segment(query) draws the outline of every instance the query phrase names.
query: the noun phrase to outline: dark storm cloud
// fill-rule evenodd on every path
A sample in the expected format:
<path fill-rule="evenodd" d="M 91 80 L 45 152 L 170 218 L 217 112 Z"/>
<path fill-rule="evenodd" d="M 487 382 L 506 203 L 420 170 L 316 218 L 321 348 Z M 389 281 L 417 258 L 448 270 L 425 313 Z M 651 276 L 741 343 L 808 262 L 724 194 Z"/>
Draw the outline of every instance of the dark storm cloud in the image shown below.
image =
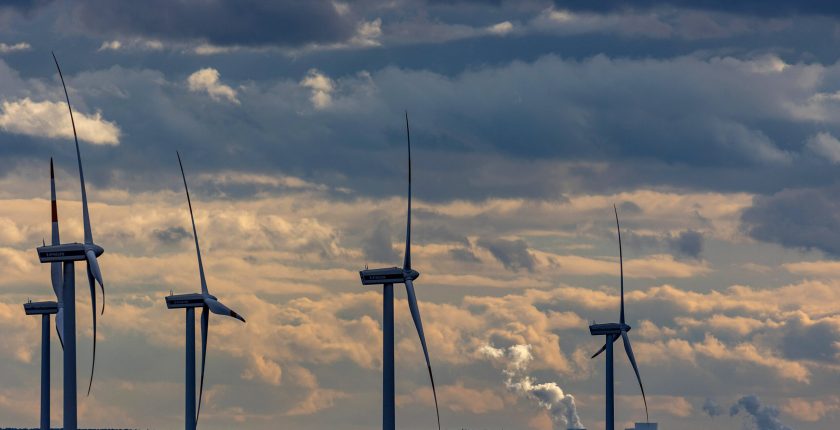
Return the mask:
<path fill-rule="evenodd" d="M 621 233 L 628 247 L 640 250 L 666 250 L 677 257 L 682 258 L 701 259 L 704 245 L 704 237 L 702 233 L 691 229 L 687 229 L 676 233 L 652 234 L 640 234 L 630 230 Z"/>
<path fill-rule="evenodd" d="M 479 263 L 481 260 L 474 254 L 472 250 L 465 248 L 453 248 L 448 251 L 449 255 L 454 259 L 458 261 L 469 263 Z"/>
<path fill-rule="evenodd" d="M 466 72 L 453 78 L 423 71 L 388 68 L 361 75 L 334 76 L 330 107 L 312 109 L 312 90 L 299 84 L 301 77 L 260 82 L 230 82 L 221 69 L 220 81 L 236 91 L 240 105 L 216 102 L 205 94 L 187 91 L 184 77 L 119 67 L 76 74 L 79 64 L 67 64 L 68 84 L 75 93 L 74 101 L 82 112 L 102 111 L 103 117 L 120 125 L 124 142 L 116 148 L 95 147 L 85 152 L 89 159 L 122 173 L 107 175 L 131 187 L 152 186 L 167 178 L 153 173 L 175 169 L 172 146 L 190 152 L 197 173 L 225 169 L 265 173 L 280 171 L 315 182 L 376 194 L 405 192 L 382 178 L 404 176 L 404 135 L 398 115 L 407 105 L 412 112 L 418 198 L 470 198 L 508 195 L 554 198 L 570 190 L 618 190 L 658 184 L 692 188 L 770 190 L 793 181 L 816 181 L 830 168 L 796 163 L 782 145 L 802 145 L 808 133 L 780 107 L 809 99 L 814 93 L 789 82 L 807 71 L 792 71 L 790 80 L 778 74 L 753 73 L 750 69 L 762 65 L 733 59 L 680 58 L 667 61 L 612 60 L 602 56 L 579 62 L 548 56 L 536 61 Z M 26 82 L 12 77 L 1 90 L 13 98 L 25 93 Z M 31 151 L 31 145 L 9 143 L 0 152 Z M 59 93 L 50 91 L 50 98 L 58 100 Z M 172 159 L 173 165 L 157 162 Z"/>
<path fill-rule="evenodd" d="M 200 41 L 223 46 L 239 45 L 248 46 L 295 46 L 311 43 L 328 43 L 344 41 L 355 32 L 355 23 L 349 14 L 342 15 L 330 1 L 316 0 L 288 0 L 279 2 L 250 0 L 169 1 L 165 0 L 138 1 L 124 0 L 87 0 L 72 4 L 72 16 L 82 31 L 109 37 L 138 37 L 177 41 Z"/>
<path fill-rule="evenodd" d="M 520 239 L 514 240 L 482 238 L 478 240 L 477 245 L 486 249 L 507 269 L 515 272 L 524 269 L 529 271 L 533 271 L 536 263 L 534 256 L 529 252 L 527 243 Z"/>
<path fill-rule="evenodd" d="M 173 146 L 188 154 L 195 175 L 226 170 L 271 175 L 282 173 L 336 189 L 342 187 L 364 195 L 404 195 L 404 188 L 384 178 L 404 178 L 404 132 L 399 115 L 407 107 L 411 111 L 418 199 L 428 200 L 508 197 L 555 199 L 569 192 L 612 192 L 664 185 L 672 188 L 771 193 L 785 187 L 812 186 L 833 177 L 833 165 L 800 155 L 813 130 L 813 120 L 795 115 L 830 108 L 813 105 L 817 93 L 832 94 L 840 84 L 838 68 L 802 64 L 778 68 L 778 58 L 682 57 L 666 60 L 610 59 L 602 55 L 578 62 L 548 55 L 532 62 L 519 62 L 467 71 L 451 76 L 426 71 L 392 67 L 325 77 L 331 84 L 326 107 L 313 107 L 314 89 L 300 85 L 306 74 L 262 80 L 234 79 L 219 65 L 220 82 L 234 91 L 240 104 L 218 102 L 204 92 L 189 92 L 185 78 L 197 68 L 181 74 L 116 66 L 79 73 L 81 63 L 63 63 L 74 103 L 82 113 L 102 112 L 102 117 L 119 125 L 123 137 L 119 147 L 96 146 L 84 151 L 86 159 L 100 167 L 89 174 L 93 183 L 140 189 L 158 189 L 178 182 Z M 0 154 L 11 159 L 43 157 L 55 148 L 58 163 L 72 162 L 72 145 L 53 139 L 23 137 L 5 132 Z M 55 80 L 27 81 L 0 66 L 0 98 L 14 100 L 27 96 L 37 100 L 61 100 Z M 263 189 L 244 183 L 230 191 L 234 199 Z M 828 132 L 840 135 L 832 121 L 820 119 Z"/>
<path fill-rule="evenodd" d="M 814 322 L 808 322 L 795 318 L 787 322 L 784 328 L 784 334 L 781 340 L 781 349 L 785 356 L 795 360 L 809 360 L 833 363 L 837 361 L 838 347 L 840 343 L 840 331 L 837 330 L 837 326 L 826 320 Z"/>
<path fill-rule="evenodd" d="M 696 259 L 700 258 L 703 250 L 703 237 L 702 233 L 692 230 L 685 230 L 671 237 L 667 240 L 668 246 L 670 250 L 680 256 L 688 257 Z"/>
<path fill-rule="evenodd" d="M 167 245 L 175 244 L 185 239 L 193 237 L 184 227 L 170 227 L 165 229 L 158 229 L 153 231 L 152 234 L 155 239 Z"/>
<path fill-rule="evenodd" d="M 53 2 L 55 0 L 7 0 L 0 3 L 0 14 L 7 13 L 19 13 L 25 15 L 27 15 L 40 8 Z"/>
<path fill-rule="evenodd" d="M 755 239 L 779 244 L 786 247 L 810 250 L 815 249 L 835 256 L 840 255 L 840 202 L 835 197 L 839 190 L 835 189 L 817 189 L 809 188 L 784 190 L 768 196 L 756 196 L 752 206 L 742 214 L 742 228 Z"/>
<path fill-rule="evenodd" d="M 606 0 L 600 1 L 578 0 L 555 0 L 555 6 L 563 8 L 599 12 L 605 12 L 622 11 L 634 9 L 645 9 L 659 7 L 670 7 L 721 11 L 742 14 L 751 14 L 763 16 L 784 16 L 792 14 L 840 15 L 840 4 L 834 1 L 816 0 L 789 1 L 783 0 L 752 0 L 738 1 L 716 0 Z"/>

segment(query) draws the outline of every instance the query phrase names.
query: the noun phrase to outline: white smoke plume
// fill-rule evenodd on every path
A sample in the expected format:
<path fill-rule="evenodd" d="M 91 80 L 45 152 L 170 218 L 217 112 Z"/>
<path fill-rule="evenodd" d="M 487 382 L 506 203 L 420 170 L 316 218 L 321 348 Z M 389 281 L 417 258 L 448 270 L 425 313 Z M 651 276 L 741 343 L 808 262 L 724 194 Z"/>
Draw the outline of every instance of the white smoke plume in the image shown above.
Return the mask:
<path fill-rule="evenodd" d="M 748 395 L 740 398 L 730 409 L 730 416 L 734 416 L 743 411 L 747 413 L 757 430 L 792 430 L 792 428 L 782 423 L 779 419 L 779 409 L 773 406 L 763 406 L 757 396 L 753 395 Z"/>
<path fill-rule="evenodd" d="M 570 394 L 565 393 L 559 385 L 553 382 L 537 383 L 534 378 L 527 375 L 528 366 L 533 359 L 530 345 L 515 345 L 505 349 L 496 348 L 490 345 L 485 345 L 479 351 L 485 357 L 504 362 L 505 368 L 503 372 L 505 376 L 505 384 L 508 389 L 520 396 L 533 400 L 541 407 L 547 410 L 554 422 L 562 424 L 564 428 L 568 427 L 575 428 L 584 428 L 577 412 L 574 397 Z"/>

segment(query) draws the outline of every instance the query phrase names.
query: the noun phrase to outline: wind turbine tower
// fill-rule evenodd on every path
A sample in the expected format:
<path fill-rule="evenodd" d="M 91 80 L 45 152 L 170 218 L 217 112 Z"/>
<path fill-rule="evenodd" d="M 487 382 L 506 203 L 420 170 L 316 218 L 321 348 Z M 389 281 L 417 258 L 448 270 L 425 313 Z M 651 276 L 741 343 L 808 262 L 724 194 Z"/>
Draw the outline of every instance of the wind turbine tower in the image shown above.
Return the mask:
<path fill-rule="evenodd" d="M 29 302 L 24 304 L 24 308 L 26 315 L 41 315 L 42 319 L 41 358 L 41 395 L 40 430 L 50 430 L 50 324 L 50 315 L 58 313 L 58 304 L 53 301 L 45 301 L 43 302 Z"/>
<path fill-rule="evenodd" d="M 59 335 L 63 342 L 64 396 L 63 408 L 64 430 L 77 430 L 77 401 L 75 307 L 75 273 L 74 262 L 79 261 L 86 261 L 91 298 L 93 322 L 93 349 L 90 378 L 87 394 L 91 392 L 95 364 L 97 323 L 95 283 L 99 283 L 103 296 L 103 304 L 102 313 L 104 313 L 104 285 L 97 259 L 105 250 L 93 242 L 84 177 L 78 139 L 72 109 L 64 80 L 57 60 L 53 54 L 54 59 L 64 91 L 73 130 L 80 179 L 84 230 L 84 243 L 58 243 L 58 236 L 56 206 L 53 204 L 53 243 L 37 248 L 40 263 L 51 263 L 53 284 L 55 290 L 58 271 L 56 262 L 63 265 L 62 284 L 57 319 L 61 324 Z M 55 201 L 53 183 L 53 202 Z"/>
<path fill-rule="evenodd" d="M 405 118 L 408 149 L 408 201 L 405 256 L 402 269 L 397 267 L 378 269 L 366 269 L 360 272 L 361 281 L 363 285 L 383 285 L 383 407 L 382 430 L 395 430 L 395 388 L 394 365 L 394 328 L 393 285 L 401 283 L 405 285 L 409 308 L 421 342 L 432 386 L 437 418 L 438 429 L 440 429 L 440 419 L 435 387 L 428 351 L 413 283 L 421 274 L 412 268 L 410 251 L 411 235 L 411 159 L 410 136 L 407 112 Z"/>
<path fill-rule="evenodd" d="M 209 321 L 209 312 L 238 319 L 244 323 L 244 318 L 218 301 L 216 297 L 210 294 L 206 282 L 194 218 L 186 179 L 180 157 L 176 151 L 184 183 L 191 219 L 195 242 L 202 293 L 193 293 L 167 296 L 165 300 L 169 309 L 186 309 L 185 376 L 185 430 L 193 430 L 197 428 L 198 417 L 200 413 L 201 401 L 203 390 Z M 201 319 L 202 350 L 201 363 L 201 375 L 198 402 L 198 407 L 196 411 L 195 382 L 195 308 L 202 308 Z"/>
<path fill-rule="evenodd" d="M 646 421 L 649 421 L 647 405 L 643 386 L 627 332 L 632 328 L 625 323 L 623 268 L 623 260 L 619 220 L 616 206 L 614 206 L 619 245 L 620 267 L 620 286 L 621 290 L 620 303 L 620 323 L 592 324 L 589 328 L 592 336 L 606 336 L 606 341 L 603 347 L 590 358 L 594 358 L 606 351 L 606 430 L 614 430 L 615 426 L 614 403 L 614 376 L 613 353 L 613 343 L 622 338 L 626 353 L 633 368 L 641 390 L 645 406 Z"/>

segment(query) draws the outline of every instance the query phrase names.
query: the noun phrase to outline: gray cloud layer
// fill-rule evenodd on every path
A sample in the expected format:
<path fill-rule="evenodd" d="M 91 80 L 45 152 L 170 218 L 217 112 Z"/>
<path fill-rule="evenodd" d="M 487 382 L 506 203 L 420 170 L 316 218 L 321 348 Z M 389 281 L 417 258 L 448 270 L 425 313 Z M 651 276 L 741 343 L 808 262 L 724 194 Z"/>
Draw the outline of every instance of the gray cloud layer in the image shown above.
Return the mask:
<path fill-rule="evenodd" d="M 837 189 L 819 189 L 808 188 L 784 190 L 768 196 L 760 196 L 756 198 L 753 207 L 743 213 L 742 219 L 745 230 L 751 236 L 759 240 L 777 243 L 783 246 L 804 249 L 816 249 L 832 255 L 840 255 L 840 204 L 836 198 Z"/>

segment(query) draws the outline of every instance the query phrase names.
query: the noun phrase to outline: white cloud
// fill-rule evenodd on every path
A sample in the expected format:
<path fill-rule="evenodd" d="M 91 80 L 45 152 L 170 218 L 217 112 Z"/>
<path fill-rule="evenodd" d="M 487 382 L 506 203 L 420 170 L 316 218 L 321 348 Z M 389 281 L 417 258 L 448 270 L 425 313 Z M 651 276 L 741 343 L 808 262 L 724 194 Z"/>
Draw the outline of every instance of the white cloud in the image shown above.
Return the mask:
<path fill-rule="evenodd" d="M 382 34 L 381 26 L 382 22 L 380 18 L 374 20 L 369 22 L 362 22 L 358 27 L 356 33 L 349 43 L 351 46 L 362 47 L 367 47 L 378 46 L 382 43 L 378 40 Z"/>
<path fill-rule="evenodd" d="M 0 43 L 0 53 L 9 53 L 22 51 L 26 51 L 31 49 L 31 45 L 26 42 L 21 42 L 14 44 L 10 45 L 5 43 Z"/>
<path fill-rule="evenodd" d="M 147 40 L 143 42 L 143 43 L 147 49 L 152 50 L 159 50 L 163 49 L 164 46 L 162 42 L 155 40 Z"/>
<path fill-rule="evenodd" d="M 829 397 L 816 399 L 798 398 L 794 398 L 788 399 L 786 403 L 782 404 L 781 408 L 785 413 L 789 414 L 799 421 L 814 422 L 821 420 L 827 415 L 840 410 L 840 398 L 836 396 L 827 396 Z"/>
<path fill-rule="evenodd" d="M 195 72 L 188 77 L 187 81 L 189 89 L 194 92 L 205 92 L 212 98 L 218 101 L 224 99 L 235 104 L 240 104 L 235 89 L 220 82 L 220 73 L 216 69 L 210 68 L 205 68 Z"/>
<path fill-rule="evenodd" d="M 28 98 L 14 101 L 3 101 L 0 116 L 0 129 L 14 133 L 38 137 L 59 138 L 73 138 L 72 126 L 66 104 L 62 102 L 53 102 L 49 101 L 35 102 Z M 74 118 L 79 139 L 95 144 L 114 145 L 119 144 L 121 131 L 116 123 L 103 119 L 100 111 L 90 115 L 74 111 Z"/>
<path fill-rule="evenodd" d="M 197 46 L 193 49 L 193 52 L 198 55 L 212 55 L 223 54 L 227 53 L 232 52 L 238 48 L 230 47 L 213 45 L 204 43 Z"/>
<path fill-rule="evenodd" d="M 337 1 L 333 1 L 332 4 L 337 13 L 341 15 L 345 15 L 349 13 L 350 11 L 350 6 L 346 3 Z"/>
<path fill-rule="evenodd" d="M 504 35 L 508 34 L 514 30 L 513 24 L 509 21 L 504 21 L 487 27 L 487 31 L 492 34 L 500 35 Z"/>
<path fill-rule="evenodd" d="M 335 89 L 335 84 L 333 80 L 316 69 L 310 69 L 302 81 L 301 79 L 300 85 L 311 90 L 311 94 L 310 98 L 315 109 L 325 109 L 332 105 L 332 94 Z"/>
<path fill-rule="evenodd" d="M 164 45 L 161 41 L 138 38 L 134 38 L 136 39 L 103 41 L 97 51 L 99 52 L 104 51 L 133 50 L 158 51 L 164 49 Z"/>
<path fill-rule="evenodd" d="M 118 50 L 122 48 L 122 43 L 118 40 L 112 40 L 110 41 L 103 41 L 98 51 L 112 50 L 114 51 Z"/>
<path fill-rule="evenodd" d="M 559 23 L 565 23 L 573 21 L 575 18 L 571 12 L 564 10 L 549 9 L 548 11 L 544 12 L 547 16 L 547 18 L 554 22 Z"/>
<path fill-rule="evenodd" d="M 833 164 L 840 164 L 840 141 L 828 132 L 819 132 L 808 140 L 806 147 L 815 154 L 824 158 Z"/>

